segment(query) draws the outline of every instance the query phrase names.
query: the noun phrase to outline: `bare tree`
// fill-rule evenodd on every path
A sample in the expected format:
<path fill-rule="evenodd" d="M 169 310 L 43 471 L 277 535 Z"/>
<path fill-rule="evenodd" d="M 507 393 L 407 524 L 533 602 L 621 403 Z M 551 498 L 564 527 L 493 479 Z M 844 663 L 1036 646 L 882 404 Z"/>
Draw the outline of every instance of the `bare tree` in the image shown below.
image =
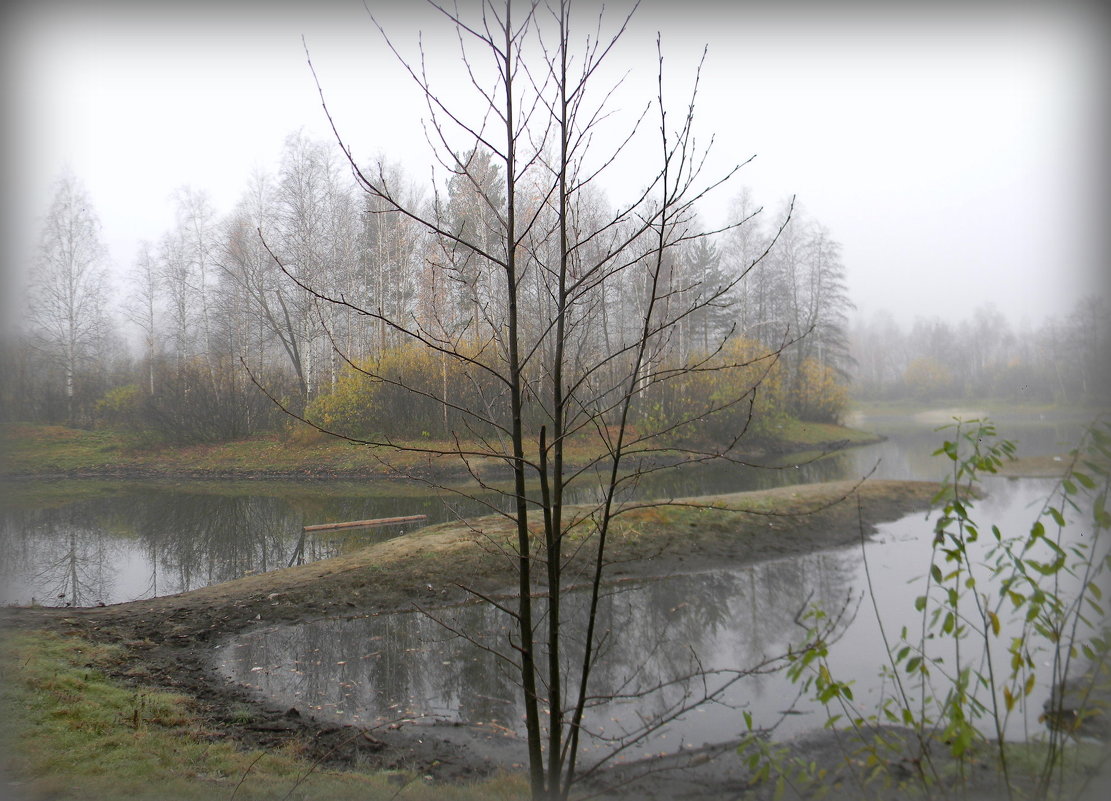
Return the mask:
<path fill-rule="evenodd" d="M 213 362 L 217 353 L 213 339 L 212 294 L 215 277 L 213 270 L 213 258 L 217 243 L 215 212 L 205 192 L 188 186 L 181 186 L 173 194 L 176 222 L 172 236 L 177 248 L 177 258 L 181 259 L 180 268 L 187 281 L 188 294 L 192 296 L 193 315 L 199 328 L 199 340 L 195 345 L 213 381 Z"/>
<path fill-rule="evenodd" d="M 298 396 L 296 408 L 303 409 L 309 388 L 306 318 L 310 304 L 296 292 L 292 292 L 259 238 L 258 232 L 274 229 L 276 238 L 279 224 L 279 213 L 274 185 L 265 175 L 254 175 L 249 187 L 225 225 L 224 248 L 219 260 L 225 281 L 249 301 L 249 312 L 258 335 L 251 350 L 237 354 L 246 364 L 257 372 L 266 366 L 266 342 L 276 342 L 295 376 Z"/>
<path fill-rule="evenodd" d="M 335 154 L 323 143 L 310 140 L 302 131 L 287 138 L 275 189 L 273 230 L 267 235 L 275 241 L 287 269 L 295 270 L 301 280 L 336 292 L 344 276 L 353 274 L 354 249 L 357 239 L 349 188 L 340 184 L 339 167 Z M 302 293 L 290 292 L 287 285 L 277 289 L 284 319 L 289 330 L 290 354 L 296 354 L 294 365 L 305 399 L 313 392 L 322 378 L 331 383 L 336 366 L 324 349 L 327 345 L 322 325 L 334 324 L 332 309 L 318 306 Z"/>
<path fill-rule="evenodd" d="M 136 324 L 143 333 L 143 343 L 147 372 L 147 387 L 150 395 L 154 395 L 156 388 L 156 361 L 159 342 L 160 308 L 160 295 L 158 275 L 158 262 L 151 245 L 148 241 L 142 241 L 132 271 L 132 282 L 134 287 L 126 313 L 129 319 Z"/>
<path fill-rule="evenodd" d="M 402 320 L 417 312 L 422 286 L 428 293 L 435 281 L 429 281 L 426 286 L 419 280 L 424 271 L 422 263 L 422 231 L 412 220 L 391 213 L 391 209 L 373 196 L 363 194 L 362 198 L 363 210 L 359 252 L 356 259 L 357 273 L 354 282 L 348 284 L 358 291 L 359 306 L 371 306 L 395 319 Z M 364 354 L 379 353 L 389 347 L 396 347 L 402 340 L 380 318 L 367 332 L 368 336 L 360 345 Z M 404 201 L 407 206 L 420 207 L 420 195 L 414 187 L 407 187 L 407 179 L 399 165 L 386 166 L 390 183 L 411 196 Z M 443 299 L 434 304 L 429 294 L 427 314 L 431 315 L 433 307 L 443 307 Z M 349 327 L 349 337 L 358 337 L 358 326 Z"/>
<path fill-rule="evenodd" d="M 516 586 L 511 603 L 485 597 L 513 619 L 510 648 L 493 648 L 519 675 L 524 706 L 532 795 L 538 799 L 565 799 L 578 779 L 601 768 L 604 758 L 579 769 L 580 747 L 592 734 L 584 714 L 594 703 L 591 677 L 608 634 L 599 623 L 613 523 L 632 506 L 621 501 L 627 487 L 653 468 L 674 431 L 725 411 L 750 408 L 763 373 L 751 366 L 775 361 L 774 352 L 741 362 L 720 357 L 732 329 L 718 333 L 708 353 L 682 354 L 673 349 L 674 336 L 689 317 L 723 302 L 767 249 L 722 282 L 681 275 L 682 248 L 712 234 L 697 228 L 696 201 L 740 169 L 708 182 L 701 175 L 706 153 L 693 140 L 698 76 L 677 117 L 670 116 L 663 92 L 662 51 L 657 96 L 615 133 L 610 101 L 621 80 L 605 83 L 604 66 L 629 22 L 625 16 L 606 34 L 601 16 L 582 45 L 573 44 L 570 2 L 524 6 L 487 0 L 467 19 L 457 8 L 431 4 L 457 33 L 461 63 L 480 108 L 439 95 L 421 59 L 407 61 L 381 31 L 428 104 L 428 137 L 447 180 L 447 196 L 428 207 L 415 203 L 384 164 L 365 169 L 336 131 L 355 178 L 376 213 L 408 221 L 426 231 L 429 275 L 447 289 L 428 294 L 419 314 L 398 314 L 381 304 L 362 305 L 286 258 L 279 244 L 268 249 L 287 277 L 317 302 L 369 321 L 441 362 L 471 388 L 465 395 L 417 382 L 406 370 L 353 359 L 333 332 L 332 344 L 350 370 L 450 412 L 455 446 L 451 449 L 331 432 L 356 442 L 458 458 L 481 488 L 491 491 L 474 465 L 480 460 L 497 460 L 513 477 L 503 505 L 490 503 L 512 529 L 507 540 L 483 529 L 475 536 L 515 564 Z M 703 398 L 665 425 L 634 431 L 641 403 L 655 389 L 700 373 L 741 375 L 728 397 Z M 592 190 L 603 174 L 625 154 L 628 141 L 655 133 L 655 165 L 631 200 L 610 208 Z M 683 694 L 654 719 L 611 744 L 610 758 L 702 699 Z M 748 420 L 743 413 L 733 434 L 715 448 L 672 452 L 682 462 L 730 458 Z M 564 501 L 569 487 L 591 484 L 599 501 L 587 508 Z M 589 587 L 583 607 L 564 607 L 563 596 L 576 581 Z M 622 299 L 623 319 L 604 324 L 604 308 L 612 297 Z M 572 442 L 588 454 L 571 467 L 565 453 Z M 607 136 L 619 143 L 604 154 L 595 140 Z"/>
<path fill-rule="evenodd" d="M 75 423 L 77 386 L 82 369 L 97 358 L 97 345 L 103 339 L 105 325 L 106 254 L 100 239 L 100 224 L 87 193 L 73 173 L 65 172 L 56 182 L 53 199 L 44 223 L 37 264 L 30 285 L 29 319 L 33 335 L 47 354 L 61 369 L 68 423 Z"/>
<path fill-rule="evenodd" d="M 187 361 L 197 354 L 197 335 L 196 277 L 192 272 L 187 245 L 180 229 L 176 228 L 163 234 L 158 249 L 158 280 L 165 294 L 167 319 L 170 326 L 169 344 L 172 351 L 175 367 L 180 370 Z"/>

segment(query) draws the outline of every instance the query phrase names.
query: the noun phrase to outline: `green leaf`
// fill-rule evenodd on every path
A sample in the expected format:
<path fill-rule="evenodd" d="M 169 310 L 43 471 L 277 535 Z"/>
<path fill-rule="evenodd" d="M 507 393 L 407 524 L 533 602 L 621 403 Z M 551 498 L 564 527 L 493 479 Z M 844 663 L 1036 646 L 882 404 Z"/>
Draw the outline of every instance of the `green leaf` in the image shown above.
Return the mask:
<path fill-rule="evenodd" d="M 924 610 L 926 606 L 927 602 L 927 598 L 925 595 L 917 596 L 914 602 L 915 609 L 920 612 Z"/>
<path fill-rule="evenodd" d="M 1045 563 L 1034 560 L 1028 560 L 1030 566 L 1043 575 L 1049 576 L 1057 573 L 1064 565 L 1064 557 L 1063 555 L 1050 563 Z"/>

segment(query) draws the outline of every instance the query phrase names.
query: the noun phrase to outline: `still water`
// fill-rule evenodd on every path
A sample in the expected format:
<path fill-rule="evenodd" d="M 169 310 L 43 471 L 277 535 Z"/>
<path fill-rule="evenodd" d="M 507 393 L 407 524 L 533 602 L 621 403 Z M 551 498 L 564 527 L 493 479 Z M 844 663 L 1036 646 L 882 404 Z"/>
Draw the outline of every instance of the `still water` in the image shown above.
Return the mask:
<path fill-rule="evenodd" d="M 920 619 L 912 606 L 929 566 L 932 520 L 920 513 L 882 526 L 877 537 L 866 545 L 736 568 L 612 586 L 602 608 L 600 623 L 604 646 L 593 675 L 592 693 L 601 700 L 586 715 L 587 751 L 602 754 L 634 740 L 662 718 L 676 718 L 622 753 L 625 758 L 731 740 L 742 734 L 744 710 L 779 737 L 822 726 L 826 714 L 817 704 L 798 699 L 798 689 L 765 662 L 805 639 L 799 612 L 814 603 L 833 613 L 848 609 L 829 658 L 832 675 L 852 682 L 861 714 L 869 714 L 889 687 L 878 678 L 882 662 L 881 640 L 864 566 L 870 567 L 873 594 L 889 637 L 896 638 L 903 625 L 914 631 Z M 222 674 L 279 703 L 331 719 L 374 725 L 396 720 L 461 722 L 478 728 L 523 733 L 524 710 L 512 668 L 507 664 L 510 619 L 489 604 L 476 604 L 436 610 L 348 619 L 326 619 L 306 624 L 259 629 L 237 638 L 219 653 Z M 976 508 L 980 519 L 994 521 L 1005 534 L 1023 534 L 1037 518 L 1053 481 L 993 479 L 986 483 L 990 494 Z M 1036 720 L 1049 689 L 1042 685 L 1029 699 L 1027 715 L 1016 713 L 1007 724 L 1010 737 L 1041 728 Z M 584 612 L 585 595 L 571 596 L 564 619 Z M 569 666 L 581 658 L 581 648 L 572 642 Z M 1004 620 L 1003 643 L 1017 623 Z M 565 664 L 571 679 L 579 673 Z"/>
<path fill-rule="evenodd" d="M 431 523 L 479 514 L 506 502 L 494 493 L 473 501 L 457 494 L 385 480 L 356 483 L 157 483 L 76 481 L 41 483 L 13 482 L 4 487 L 0 515 L 0 603 L 86 606 L 172 594 L 303 561 L 325 558 L 412 530 L 413 525 L 337 533 L 323 532 L 302 538 L 302 526 L 325 522 L 425 514 Z M 903 479 L 937 479 L 945 466 L 930 454 L 940 442 L 935 428 L 958 412 L 942 410 L 919 418 L 855 418 L 850 424 L 888 436 L 884 442 L 823 456 L 805 455 L 768 463 L 768 467 L 721 465 L 655 472 L 629 488 L 627 497 L 679 497 L 757 489 L 796 483 L 858 478 L 871 472 L 876 477 Z M 1080 432 L 1079 421 L 1047 421 L 1034 418 L 1009 421 L 1004 433 L 1019 439 L 1021 455 L 1061 452 Z M 597 494 L 585 483 L 566 497 L 569 502 L 586 502 Z"/>

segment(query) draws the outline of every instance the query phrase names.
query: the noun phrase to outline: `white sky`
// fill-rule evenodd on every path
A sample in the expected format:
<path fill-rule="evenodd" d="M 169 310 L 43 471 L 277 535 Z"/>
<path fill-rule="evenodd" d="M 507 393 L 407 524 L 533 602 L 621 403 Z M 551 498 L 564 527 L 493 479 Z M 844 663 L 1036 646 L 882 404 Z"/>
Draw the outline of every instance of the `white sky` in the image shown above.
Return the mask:
<path fill-rule="evenodd" d="M 851 295 L 863 313 L 885 306 L 909 323 L 915 315 L 963 315 L 992 300 L 1016 322 L 1065 312 L 1082 294 L 1102 291 L 1106 120 L 1104 20 L 1085 3 L 779 3 L 646 0 L 628 33 L 617 63 L 632 70 L 619 106 L 630 110 L 651 99 L 655 90 L 655 33 L 662 30 L 668 79 L 688 81 L 704 43 L 709 46 L 697 126 L 705 140 L 713 133 L 717 168 L 758 155 L 737 180 L 771 208 L 791 193 L 842 242 Z M 301 46 L 304 34 L 337 121 L 358 156 L 367 160 L 380 151 L 405 162 L 412 176 L 428 175 L 419 123 L 422 107 L 357 0 L 302 2 L 71 2 L 41 0 L 10 4 L 3 13 L 5 261 L 10 275 L 29 262 L 54 179 L 67 163 L 89 189 L 116 270 L 130 267 L 139 239 L 157 240 L 172 223 L 171 191 L 185 183 L 207 191 L 219 212 L 230 211 L 254 168 L 275 169 L 284 137 L 301 127 L 314 138 L 330 136 Z M 422 27 L 435 65 L 445 64 L 444 87 L 460 75 L 442 26 L 418 3 L 367 1 L 395 39 L 410 52 Z M 593 20 L 597 2 L 580 2 L 579 21 Z M 609 3 L 613 20 L 623 4 Z M 707 211 L 716 220 L 724 203 Z"/>

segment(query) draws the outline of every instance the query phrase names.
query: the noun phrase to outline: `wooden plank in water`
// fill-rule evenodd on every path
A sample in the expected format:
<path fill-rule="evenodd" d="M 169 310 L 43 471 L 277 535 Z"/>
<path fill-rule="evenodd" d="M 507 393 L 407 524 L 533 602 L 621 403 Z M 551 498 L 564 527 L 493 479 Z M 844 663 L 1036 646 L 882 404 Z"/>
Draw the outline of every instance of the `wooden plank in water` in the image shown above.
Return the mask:
<path fill-rule="evenodd" d="M 303 531 L 307 532 L 362 527 L 369 527 L 418 521 L 428 519 L 426 514 L 394 517 L 355 521 L 309 525 L 303 527 Z"/>

